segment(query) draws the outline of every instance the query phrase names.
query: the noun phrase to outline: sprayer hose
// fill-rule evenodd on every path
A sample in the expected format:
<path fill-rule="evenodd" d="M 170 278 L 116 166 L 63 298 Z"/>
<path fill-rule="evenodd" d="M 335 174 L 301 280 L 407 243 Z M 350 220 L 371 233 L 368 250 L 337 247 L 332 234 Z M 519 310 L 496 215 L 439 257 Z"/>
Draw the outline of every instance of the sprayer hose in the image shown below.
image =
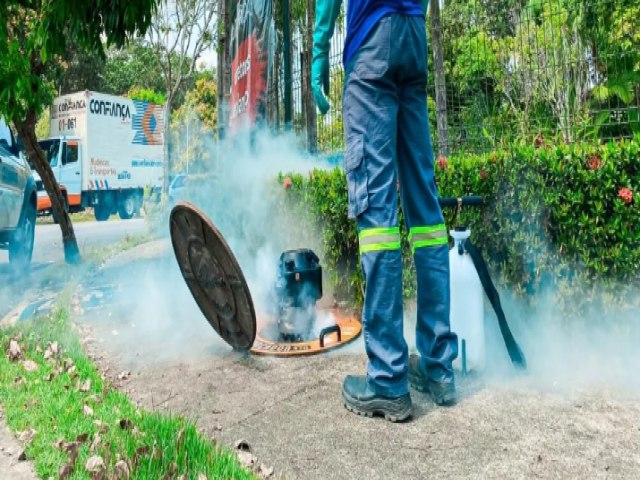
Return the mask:
<path fill-rule="evenodd" d="M 510 329 L 500 302 L 500 298 L 497 290 L 491 279 L 486 263 L 479 250 L 472 244 L 468 238 L 465 243 L 465 249 L 469 254 L 477 271 L 484 290 L 497 316 L 501 333 L 505 342 L 508 353 L 513 365 L 525 371 L 527 367 L 526 359 L 523 352 L 517 343 Z"/>

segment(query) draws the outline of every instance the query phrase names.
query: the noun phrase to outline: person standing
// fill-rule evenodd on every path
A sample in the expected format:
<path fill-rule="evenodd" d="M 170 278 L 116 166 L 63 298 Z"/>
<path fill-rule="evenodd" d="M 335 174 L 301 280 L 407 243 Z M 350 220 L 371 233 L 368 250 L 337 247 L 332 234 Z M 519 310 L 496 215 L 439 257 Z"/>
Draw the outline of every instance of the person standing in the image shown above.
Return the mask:
<path fill-rule="evenodd" d="M 413 408 L 408 386 L 430 394 L 438 405 L 452 405 L 457 401 L 452 363 L 457 356 L 457 337 L 450 329 L 450 300 L 448 238 L 434 177 L 434 157 L 429 128 L 426 92 L 427 76 L 426 3 L 419 0 L 350 0 L 347 5 L 347 29 L 343 55 L 345 73 L 342 109 L 346 147 L 344 168 L 347 176 L 349 218 L 357 220 L 360 256 L 366 284 L 362 321 L 368 362 L 366 376 L 349 375 L 344 380 L 342 390 L 345 406 L 352 412 L 368 416 L 379 414 L 391 421 L 403 421 L 411 416 Z M 316 0 L 316 17 L 313 48 L 312 85 L 315 103 L 323 116 L 329 109 L 329 48 L 342 0 Z M 408 355 L 408 347 L 403 335 L 403 302 L 401 244 L 398 216 L 397 180 L 417 274 L 417 310 L 416 345 L 419 355 Z"/>

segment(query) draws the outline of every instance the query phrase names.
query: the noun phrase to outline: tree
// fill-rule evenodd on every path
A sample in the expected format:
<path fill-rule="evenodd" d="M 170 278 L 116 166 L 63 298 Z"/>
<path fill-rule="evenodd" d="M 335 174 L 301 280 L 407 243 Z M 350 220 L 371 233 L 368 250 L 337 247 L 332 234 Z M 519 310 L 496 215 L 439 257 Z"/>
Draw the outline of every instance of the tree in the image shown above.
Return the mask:
<path fill-rule="evenodd" d="M 217 86 L 212 76 L 203 76 L 195 82 L 195 88 L 188 92 L 182 105 L 173 112 L 172 119 L 171 132 L 175 139 L 173 143 L 176 153 L 176 170 L 194 173 L 203 173 L 208 172 L 213 151 L 212 147 L 217 127 L 217 107 L 218 95 Z"/>
<path fill-rule="evenodd" d="M 133 88 L 138 86 L 164 93 L 166 89 L 166 79 L 162 70 L 156 59 L 155 50 L 140 39 L 133 39 L 127 43 L 126 48 L 110 48 L 106 53 L 106 62 L 104 71 L 103 92 L 116 95 L 124 95 Z"/>
<path fill-rule="evenodd" d="M 557 127 L 565 141 L 573 142 L 573 128 L 576 122 L 584 113 L 589 90 L 588 67 L 583 37 L 579 29 L 579 13 L 572 11 L 560 2 L 547 2 L 536 8 L 531 8 L 524 11 L 516 35 L 513 57 L 524 78 L 523 87 L 529 90 L 552 111 Z"/>
<path fill-rule="evenodd" d="M 155 0 L 99 0 L 79 2 L 72 0 L 6 0 L 0 3 L 0 18 L 7 20 L 0 23 L 0 44 L 5 46 L 0 52 L 0 114 L 12 122 L 24 144 L 26 153 L 41 177 L 52 204 L 55 214 L 59 218 L 66 262 L 77 263 L 81 258 L 70 217 L 63 208 L 63 196 L 43 151 L 38 145 L 35 130 L 37 121 L 44 108 L 51 103 L 54 93 L 50 73 L 60 63 L 71 38 L 83 51 L 104 55 L 103 37 L 107 44 L 123 45 L 128 37 L 137 32 L 144 33 L 149 26 L 155 7 Z"/>
<path fill-rule="evenodd" d="M 62 69 L 56 82 L 57 86 L 57 92 L 62 95 L 79 91 L 86 90 L 102 91 L 106 62 L 104 57 L 93 52 L 84 50 L 74 43 L 67 45 L 67 50 L 62 61 L 60 63 Z"/>
<path fill-rule="evenodd" d="M 196 71 L 196 64 L 203 52 L 213 46 L 215 39 L 214 23 L 216 18 L 217 6 L 217 0 L 160 0 L 160 2 L 148 35 L 149 42 L 155 51 L 156 59 L 162 70 L 166 81 L 166 106 L 165 139 L 169 138 L 169 121 L 175 97 L 184 81 L 192 77 Z M 164 192 L 168 189 L 169 176 L 171 172 L 171 165 L 168 147 L 168 142 L 165 142 L 165 161 Z"/>

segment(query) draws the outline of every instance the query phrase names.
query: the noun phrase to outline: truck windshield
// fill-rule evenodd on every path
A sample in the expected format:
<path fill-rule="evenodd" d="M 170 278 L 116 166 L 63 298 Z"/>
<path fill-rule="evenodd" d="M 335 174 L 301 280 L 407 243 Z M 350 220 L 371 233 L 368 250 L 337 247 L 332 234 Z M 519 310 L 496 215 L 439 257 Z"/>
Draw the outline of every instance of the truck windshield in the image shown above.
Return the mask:
<path fill-rule="evenodd" d="M 59 148 L 60 144 L 60 140 L 45 140 L 38 143 L 44 152 L 48 162 L 52 168 L 53 167 L 57 166 Z"/>

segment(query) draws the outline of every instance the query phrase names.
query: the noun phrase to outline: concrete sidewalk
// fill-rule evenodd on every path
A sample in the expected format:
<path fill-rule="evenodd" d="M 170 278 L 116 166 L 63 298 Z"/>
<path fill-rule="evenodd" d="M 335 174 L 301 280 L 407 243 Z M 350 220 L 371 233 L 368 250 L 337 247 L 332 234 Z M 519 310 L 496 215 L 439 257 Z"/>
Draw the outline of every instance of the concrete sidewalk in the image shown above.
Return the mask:
<path fill-rule="evenodd" d="M 15 437 L 13 436 L 5 425 L 2 408 L 0 406 L 0 480 L 34 480 L 37 478 L 31 461 L 23 461 L 19 460 L 19 456 L 24 450 Z"/>
<path fill-rule="evenodd" d="M 180 414 L 195 420 L 203 431 L 230 446 L 239 439 L 245 439 L 260 462 L 276 467 L 276 477 L 298 479 L 503 478 L 635 478 L 640 470 L 640 402 L 636 393 L 599 389 L 563 389 L 540 385 L 539 379 L 528 376 L 508 379 L 466 378 L 458 381 L 463 400 L 454 408 L 438 408 L 424 395 L 411 392 L 416 408 L 416 418 L 404 424 L 391 424 L 379 419 L 363 419 L 344 410 L 339 392 L 344 374 L 364 372 L 366 358 L 361 341 L 335 353 L 305 358 L 238 357 L 220 340 L 201 314 L 180 275 L 168 243 L 158 242 L 133 249 L 109 263 L 85 285 L 85 301 L 77 303 L 76 321 L 83 327 L 87 350 L 117 386 L 129 394 L 133 400 L 148 408 Z M 125 381 L 116 379 L 124 369 L 132 373 Z"/>

